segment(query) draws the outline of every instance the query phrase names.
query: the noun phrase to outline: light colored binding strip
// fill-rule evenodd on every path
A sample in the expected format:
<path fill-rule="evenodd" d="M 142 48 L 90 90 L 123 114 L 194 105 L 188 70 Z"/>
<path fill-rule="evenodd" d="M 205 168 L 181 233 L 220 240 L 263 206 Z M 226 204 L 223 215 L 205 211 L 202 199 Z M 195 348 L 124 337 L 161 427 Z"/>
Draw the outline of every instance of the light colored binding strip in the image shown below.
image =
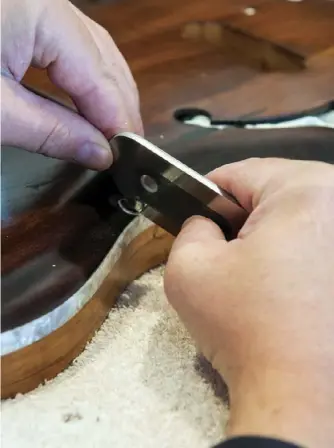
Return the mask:
<path fill-rule="evenodd" d="M 267 123 L 251 125 L 246 125 L 245 128 L 248 129 L 272 129 L 285 128 L 308 127 L 317 127 L 334 128 L 334 111 L 331 111 L 324 114 L 317 116 L 307 116 L 278 123 Z M 218 129 L 222 130 L 225 129 L 232 128 L 235 126 L 227 125 L 212 125 L 210 120 L 207 116 L 199 115 L 184 121 L 185 124 L 207 128 Z"/>
<path fill-rule="evenodd" d="M 1 334 L 1 356 L 11 353 L 29 345 L 45 337 L 63 325 L 79 311 L 90 300 L 120 257 L 124 248 L 130 244 L 132 240 L 148 228 L 153 225 L 152 222 L 141 216 L 139 216 L 132 221 L 124 230 L 102 262 L 86 283 L 73 295 L 58 307 L 48 313 L 26 324 L 8 331 Z"/>
<path fill-rule="evenodd" d="M 45 337 L 63 325 L 81 309 L 89 301 L 103 281 L 106 275 L 111 269 L 117 261 L 124 247 L 128 245 L 134 238 L 153 224 L 144 217 L 139 216 L 127 226 L 103 261 L 87 282 L 72 296 L 60 306 L 49 313 L 20 327 L 15 328 L 1 334 L 1 356 L 14 352 L 35 342 Z M 276 124 L 249 125 L 245 127 L 258 129 L 312 126 L 334 128 L 334 110 L 325 114 L 318 116 L 307 116 L 299 119 L 287 121 Z M 196 126 L 223 129 L 230 126 L 212 126 L 207 117 L 203 116 L 199 116 L 185 122 L 186 124 Z"/>

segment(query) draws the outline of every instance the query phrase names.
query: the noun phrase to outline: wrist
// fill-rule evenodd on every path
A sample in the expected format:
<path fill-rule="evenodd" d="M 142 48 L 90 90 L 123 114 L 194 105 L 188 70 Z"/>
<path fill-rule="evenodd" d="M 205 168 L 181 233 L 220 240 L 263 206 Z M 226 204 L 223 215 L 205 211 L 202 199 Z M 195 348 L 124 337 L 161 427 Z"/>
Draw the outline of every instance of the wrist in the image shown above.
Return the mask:
<path fill-rule="evenodd" d="M 247 378 L 240 379 L 237 384 L 230 388 L 230 396 L 231 410 L 227 433 L 228 437 L 243 436 L 261 436 L 275 438 L 309 448 L 318 447 L 327 448 L 334 446 L 334 405 L 333 398 L 325 388 L 323 383 L 319 385 L 315 378 L 309 379 L 305 375 L 289 374 L 271 371 L 266 371 L 257 377 L 255 373 L 251 379 L 248 371 Z"/>

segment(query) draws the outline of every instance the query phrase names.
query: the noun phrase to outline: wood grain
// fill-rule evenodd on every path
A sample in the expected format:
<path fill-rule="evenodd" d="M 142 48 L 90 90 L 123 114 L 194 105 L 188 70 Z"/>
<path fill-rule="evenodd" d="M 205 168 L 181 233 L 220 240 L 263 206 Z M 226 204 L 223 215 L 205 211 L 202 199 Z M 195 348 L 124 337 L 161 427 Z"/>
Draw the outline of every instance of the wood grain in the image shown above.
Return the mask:
<path fill-rule="evenodd" d="M 273 156 L 320 160 L 334 163 L 334 130 L 321 128 L 266 130 L 229 129 L 220 131 L 185 125 L 174 118 L 175 111 L 181 108 L 202 108 L 211 113 L 214 119 L 250 120 L 254 119 L 283 118 L 289 115 L 329 109 L 334 96 L 333 71 L 333 33 L 334 3 L 322 0 L 294 3 L 271 0 L 254 0 L 251 5 L 257 10 L 254 16 L 246 16 L 243 9 L 249 5 L 240 0 L 175 1 L 127 0 L 120 2 L 84 7 L 87 14 L 107 28 L 127 58 L 139 87 L 145 128 L 147 138 L 203 174 L 220 165 L 249 157 Z M 133 218 L 122 213 L 117 206 L 118 191 L 107 173 L 94 173 L 74 165 L 49 159 L 14 148 L 2 148 L 2 268 L 2 331 L 15 329 L 53 310 L 66 301 L 87 282 Z M 70 363 L 100 326 L 121 290 L 137 276 L 164 260 L 171 242 L 167 234 L 157 236 L 155 227 L 136 238 L 124 252 L 112 271 L 105 273 L 105 281 L 80 312 L 56 331 L 34 343 L 2 357 L 2 398 L 30 390 L 45 380 L 53 377 Z M 24 79 L 29 85 L 70 104 L 70 99 L 51 84 L 45 73 L 31 68 Z"/>
<path fill-rule="evenodd" d="M 133 240 L 129 246 L 125 247 L 120 258 L 110 273 L 106 273 L 105 280 L 94 296 L 78 314 L 57 330 L 46 337 L 22 349 L 6 355 L 2 357 L 1 384 L 1 399 L 12 397 L 18 393 L 25 393 L 35 388 L 46 380 L 51 379 L 71 363 L 74 358 L 79 355 L 87 343 L 104 321 L 120 292 L 133 280 L 146 271 L 164 262 L 168 254 L 172 241 L 172 236 L 153 225 Z"/>
<path fill-rule="evenodd" d="M 243 1 L 200 0 L 169 1 L 143 0 L 139 2 L 126 0 L 112 5 L 104 5 L 84 8 L 87 13 L 110 32 L 129 63 L 139 88 L 144 122 L 147 138 L 158 141 L 160 134 L 168 138 L 177 128 L 173 115 L 176 109 L 186 107 L 197 107 L 209 110 L 216 118 L 235 119 L 242 117 L 255 118 L 299 113 L 324 105 L 334 98 L 334 86 L 332 79 L 334 64 L 333 50 L 334 42 L 334 3 L 324 0 L 295 3 L 278 0 L 257 0 L 251 3 L 256 10 L 255 16 L 245 16 L 244 9 L 249 5 Z M 35 71 L 27 76 L 27 81 L 34 82 L 49 92 L 59 93 L 42 74 Z"/>
<path fill-rule="evenodd" d="M 133 218 L 125 214 L 109 201 L 114 197 L 119 197 L 117 190 L 107 173 L 94 173 L 80 167 L 13 148 L 2 148 L 2 253 L 1 274 L 2 286 L 1 319 L 2 332 L 24 324 L 52 310 L 66 300 L 81 286 L 85 283 L 100 263 L 124 228 Z"/>

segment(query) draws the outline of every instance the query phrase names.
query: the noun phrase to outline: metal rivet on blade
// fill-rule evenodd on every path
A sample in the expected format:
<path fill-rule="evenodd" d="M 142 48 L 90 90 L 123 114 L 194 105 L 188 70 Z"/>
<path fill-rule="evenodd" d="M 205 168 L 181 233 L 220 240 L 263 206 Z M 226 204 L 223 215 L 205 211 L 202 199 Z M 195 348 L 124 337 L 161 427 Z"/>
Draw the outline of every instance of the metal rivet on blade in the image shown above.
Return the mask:
<path fill-rule="evenodd" d="M 118 200 L 118 205 L 123 212 L 127 214 L 137 216 L 143 211 L 144 207 L 144 205 L 139 200 L 124 198 L 122 198 Z"/>
<path fill-rule="evenodd" d="M 142 186 L 147 192 L 152 193 L 156 193 L 158 190 L 158 184 L 155 179 L 150 176 L 145 174 L 141 176 L 140 181 Z"/>

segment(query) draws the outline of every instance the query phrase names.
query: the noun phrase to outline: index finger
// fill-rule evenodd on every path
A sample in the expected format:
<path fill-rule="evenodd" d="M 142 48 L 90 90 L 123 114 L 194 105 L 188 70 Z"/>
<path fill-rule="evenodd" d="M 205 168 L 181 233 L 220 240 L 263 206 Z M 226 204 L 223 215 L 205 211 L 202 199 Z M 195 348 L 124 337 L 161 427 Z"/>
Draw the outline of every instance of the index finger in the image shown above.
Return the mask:
<path fill-rule="evenodd" d="M 127 130 L 137 133 L 142 133 L 142 124 L 140 114 L 137 89 L 127 64 L 108 33 L 83 14 L 78 14 L 69 2 L 54 2 L 46 7 L 43 24 L 37 29 L 39 47 L 35 48 L 34 64 L 41 67 L 47 68 L 50 79 L 59 87 L 71 96 L 80 113 L 109 139 L 116 133 Z M 130 79 L 133 81 L 131 86 Z"/>
<path fill-rule="evenodd" d="M 275 158 L 251 158 L 241 161 L 225 165 L 209 173 L 207 177 L 209 178 L 221 188 L 233 195 L 246 210 L 251 213 L 260 202 L 264 196 L 271 193 L 281 186 L 285 182 L 287 178 L 291 178 L 293 172 L 300 167 L 300 164 L 318 163 L 314 162 L 298 161 Z"/>

